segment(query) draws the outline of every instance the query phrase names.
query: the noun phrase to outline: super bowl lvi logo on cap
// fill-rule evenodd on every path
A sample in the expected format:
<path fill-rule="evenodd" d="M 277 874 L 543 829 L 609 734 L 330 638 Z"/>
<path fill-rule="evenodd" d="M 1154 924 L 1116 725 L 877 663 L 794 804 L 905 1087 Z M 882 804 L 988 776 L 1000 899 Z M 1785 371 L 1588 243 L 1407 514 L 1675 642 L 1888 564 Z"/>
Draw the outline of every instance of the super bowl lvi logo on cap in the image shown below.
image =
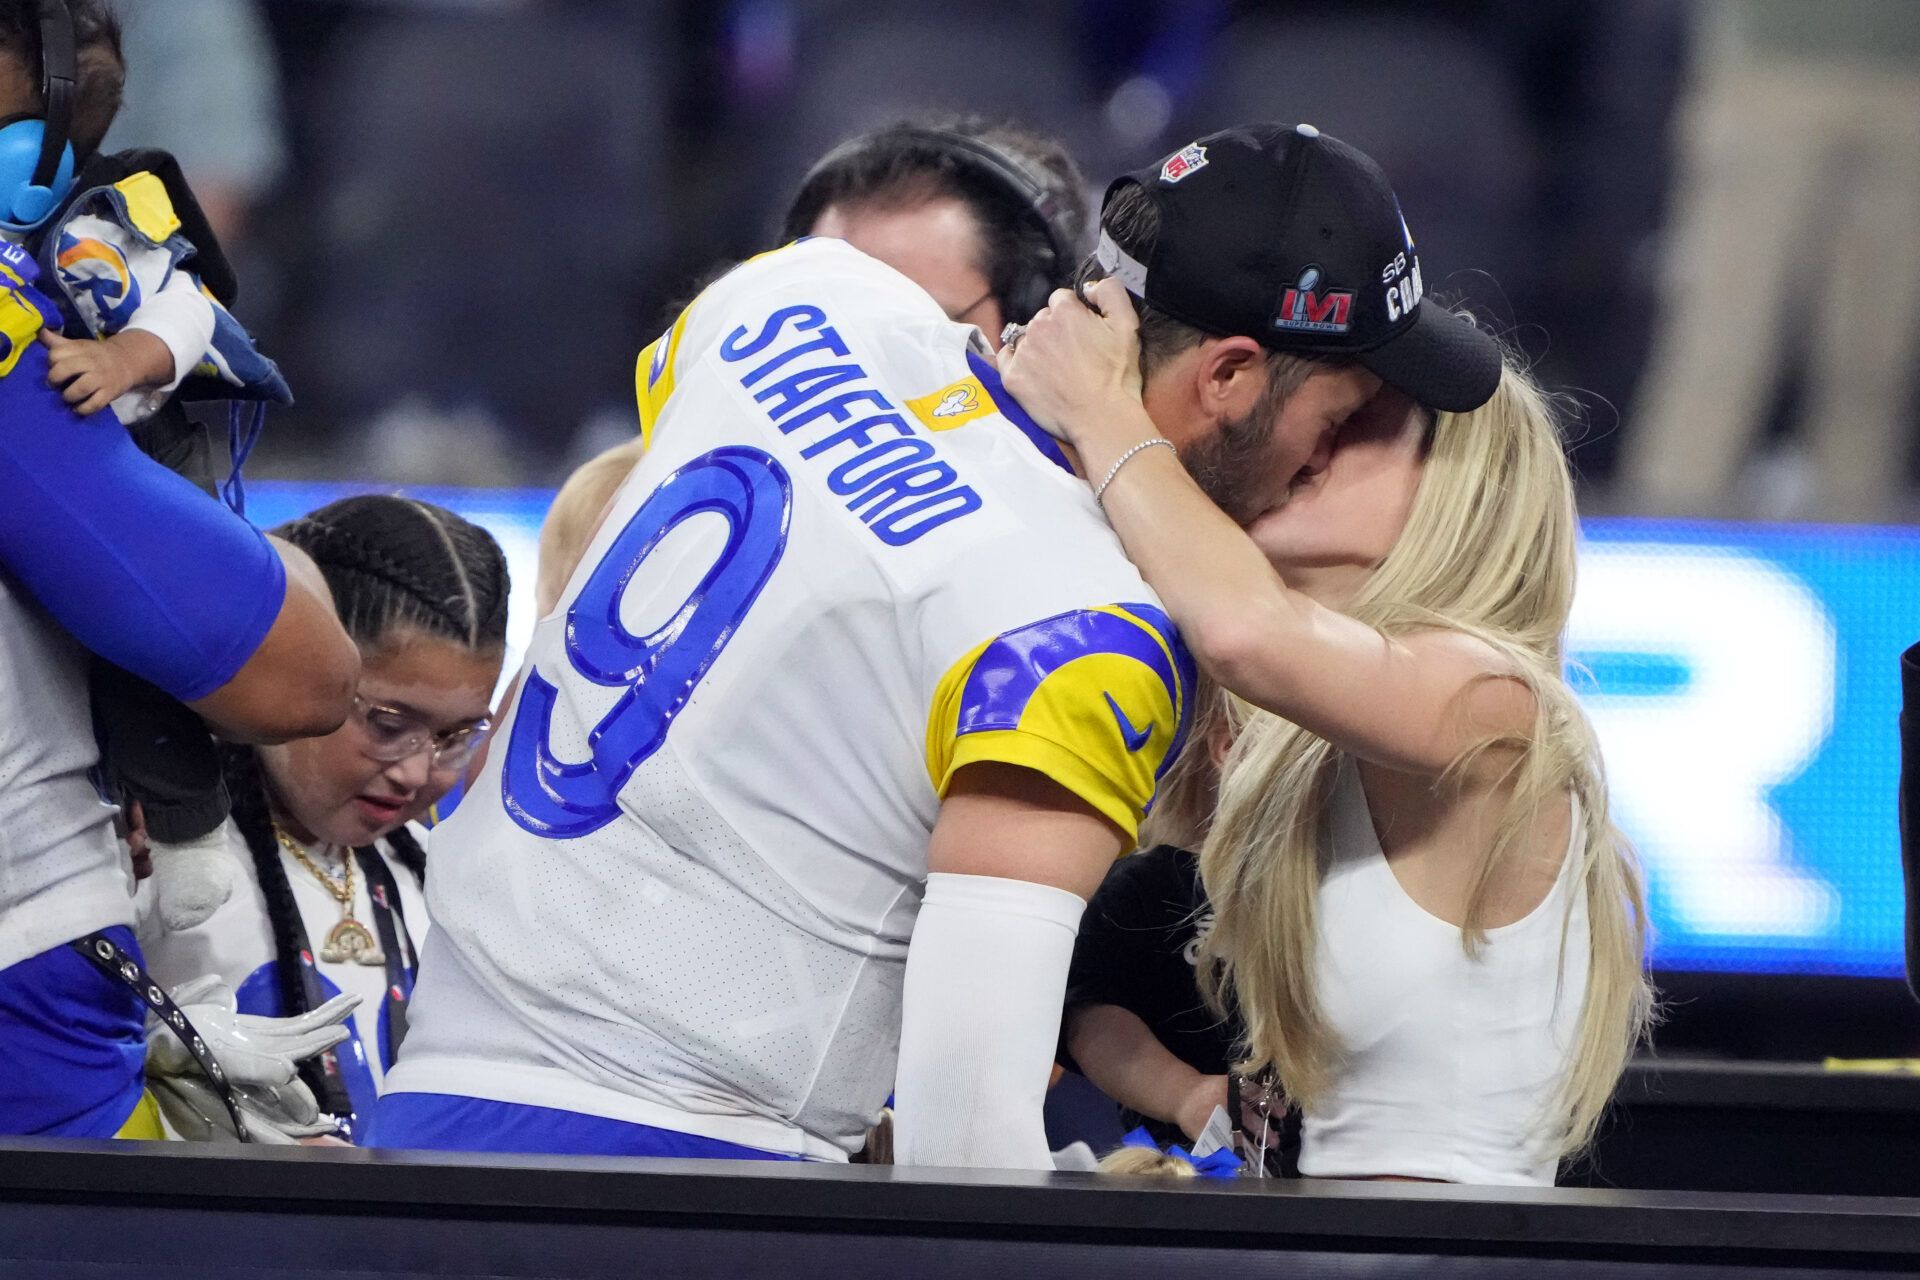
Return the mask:
<path fill-rule="evenodd" d="M 1324 295 L 1318 292 L 1323 270 L 1316 264 L 1304 269 L 1295 283 L 1285 289 L 1278 312 L 1271 322 L 1275 328 L 1314 333 L 1345 333 L 1350 329 L 1353 292 L 1344 290 L 1328 290 Z"/>

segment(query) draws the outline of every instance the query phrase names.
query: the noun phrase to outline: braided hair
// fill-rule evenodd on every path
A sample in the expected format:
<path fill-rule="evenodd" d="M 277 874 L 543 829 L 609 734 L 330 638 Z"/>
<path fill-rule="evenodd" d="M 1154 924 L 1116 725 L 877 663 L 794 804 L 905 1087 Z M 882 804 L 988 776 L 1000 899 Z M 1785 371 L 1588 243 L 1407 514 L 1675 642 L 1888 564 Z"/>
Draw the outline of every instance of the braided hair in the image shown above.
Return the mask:
<path fill-rule="evenodd" d="M 331 590 L 342 625 L 363 651 L 375 650 L 401 632 L 414 631 L 454 641 L 478 652 L 504 648 L 510 582 L 504 553 L 489 533 L 445 508 L 409 498 L 379 494 L 350 497 L 325 506 L 272 531 L 311 556 Z M 300 913 L 278 849 L 263 771 L 255 748 L 229 744 L 222 747 L 222 769 L 232 800 L 232 818 L 248 848 L 266 901 L 273 939 L 282 1012 L 289 1016 L 308 1009 L 299 953 Z M 300 1071 L 325 1109 L 343 1115 L 349 1110 L 343 1091 L 309 1058 Z M 424 882 L 425 853 L 404 824 L 386 838 L 396 858 L 417 881 Z"/>
<path fill-rule="evenodd" d="M 341 499 L 277 528 L 272 532 L 306 552 L 316 563 L 332 591 L 343 627 L 364 648 L 373 648 L 398 629 L 416 629 L 479 649 L 504 646 L 509 584 L 505 555 L 490 534 L 454 513 L 432 504 L 395 495 L 371 494 Z"/>

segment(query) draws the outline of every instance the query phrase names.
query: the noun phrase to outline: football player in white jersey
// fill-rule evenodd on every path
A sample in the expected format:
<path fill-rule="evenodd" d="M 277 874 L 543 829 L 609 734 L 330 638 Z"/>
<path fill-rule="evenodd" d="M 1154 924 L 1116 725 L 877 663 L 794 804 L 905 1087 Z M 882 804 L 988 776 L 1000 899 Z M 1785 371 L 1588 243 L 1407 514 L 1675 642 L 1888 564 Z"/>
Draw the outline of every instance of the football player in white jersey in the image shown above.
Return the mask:
<path fill-rule="evenodd" d="M 834 240 L 807 240 L 746 263 L 702 294 L 641 360 L 639 387 L 646 448 L 552 614 L 540 622 L 517 698 L 466 804 L 436 835 L 433 914 L 408 1043 L 369 1135 L 379 1146 L 843 1159 L 896 1085 L 901 1163 L 1050 1168 L 1040 1117 L 1073 937 L 1085 899 L 1133 837 L 1160 775 L 1179 750 L 1191 696 L 1191 663 L 1065 455 L 1005 394 L 980 338 L 897 272 Z M 1354 398 L 1370 376 L 1341 364 L 1280 386 L 1281 359 L 1254 336 L 1208 334 L 1147 370 L 1144 402 L 1169 443 L 1234 485 L 1240 500 L 1278 504 L 1321 429 L 1284 421 Z"/>
<path fill-rule="evenodd" d="M 370 1135 L 378 1144 L 845 1158 L 895 1085 L 904 988 L 931 987 L 904 1027 L 902 1158 L 1043 1168 L 1048 1157 L 1039 1122 L 1066 963 L 1084 899 L 1125 848 L 1181 735 L 1192 683 L 1188 660 L 1056 446 L 1004 400 L 975 328 L 952 321 L 907 278 L 838 241 L 816 238 L 748 262 L 702 294 L 642 362 L 644 452 L 553 614 L 540 622 L 517 700 L 467 801 L 437 834 L 428 901 L 447 938 L 426 944 L 411 1036 Z M 965 1069 L 954 1086 L 982 1103 L 982 1123 L 916 1148 L 913 1053 L 935 1070 Z"/>

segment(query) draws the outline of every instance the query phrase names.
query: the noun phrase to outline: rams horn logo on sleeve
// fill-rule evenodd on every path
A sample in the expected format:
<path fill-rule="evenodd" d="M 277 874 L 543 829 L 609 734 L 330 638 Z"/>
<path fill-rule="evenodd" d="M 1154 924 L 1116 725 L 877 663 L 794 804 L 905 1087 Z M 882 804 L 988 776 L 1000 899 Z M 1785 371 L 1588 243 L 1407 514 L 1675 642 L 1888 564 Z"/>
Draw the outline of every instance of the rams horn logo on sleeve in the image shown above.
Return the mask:
<path fill-rule="evenodd" d="M 143 300 L 141 287 L 125 255 L 115 245 L 89 237 L 64 237 L 57 261 L 63 280 L 77 299 L 87 297 L 98 317 L 97 329 L 105 334 L 119 332 L 139 309 Z"/>
<path fill-rule="evenodd" d="M 966 424 L 995 412 L 997 407 L 984 386 L 977 378 L 969 377 L 907 402 L 908 407 L 927 428 L 934 431 L 949 430 Z"/>

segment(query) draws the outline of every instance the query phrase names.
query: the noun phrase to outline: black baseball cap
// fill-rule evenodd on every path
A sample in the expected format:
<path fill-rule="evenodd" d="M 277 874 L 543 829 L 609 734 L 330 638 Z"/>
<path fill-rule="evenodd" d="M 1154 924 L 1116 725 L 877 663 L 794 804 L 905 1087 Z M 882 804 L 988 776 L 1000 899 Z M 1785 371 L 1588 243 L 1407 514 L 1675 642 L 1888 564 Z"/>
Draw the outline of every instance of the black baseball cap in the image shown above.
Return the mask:
<path fill-rule="evenodd" d="M 1105 203 L 1127 186 L 1142 189 L 1158 208 L 1161 232 L 1143 261 L 1126 254 L 1102 228 L 1097 258 L 1133 294 L 1178 320 L 1218 335 L 1248 335 L 1274 351 L 1353 360 L 1424 405 L 1447 412 L 1465 412 L 1488 402 L 1498 385 L 1503 361 L 1496 339 L 1466 318 L 1424 299 L 1421 268 L 1398 201 L 1380 167 L 1365 154 L 1309 125 L 1252 124 L 1209 135 L 1176 151 L 1158 165 L 1122 176 L 1107 189 Z"/>

